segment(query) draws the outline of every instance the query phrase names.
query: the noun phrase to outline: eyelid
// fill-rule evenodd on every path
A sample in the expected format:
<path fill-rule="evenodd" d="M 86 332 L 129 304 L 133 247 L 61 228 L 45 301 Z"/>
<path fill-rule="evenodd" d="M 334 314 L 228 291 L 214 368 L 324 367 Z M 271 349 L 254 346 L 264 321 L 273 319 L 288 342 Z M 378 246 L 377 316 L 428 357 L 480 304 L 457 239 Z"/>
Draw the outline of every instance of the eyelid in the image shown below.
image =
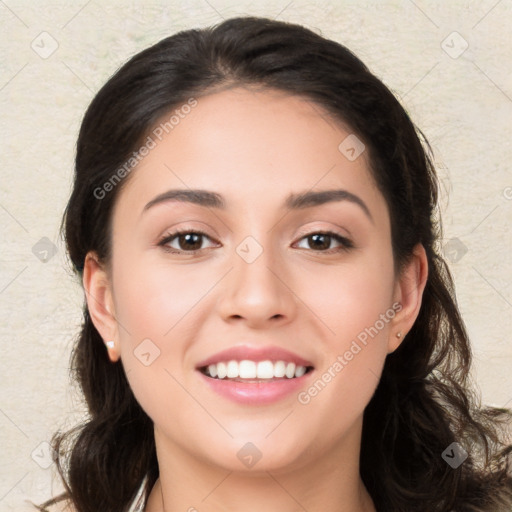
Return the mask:
<path fill-rule="evenodd" d="M 352 236 L 347 230 L 343 230 L 347 233 L 343 234 L 341 228 L 336 228 L 320 227 L 315 226 L 307 228 L 300 229 L 296 237 L 298 239 L 319 233 L 335 235 L 345 240 L 352 242 Z"/>

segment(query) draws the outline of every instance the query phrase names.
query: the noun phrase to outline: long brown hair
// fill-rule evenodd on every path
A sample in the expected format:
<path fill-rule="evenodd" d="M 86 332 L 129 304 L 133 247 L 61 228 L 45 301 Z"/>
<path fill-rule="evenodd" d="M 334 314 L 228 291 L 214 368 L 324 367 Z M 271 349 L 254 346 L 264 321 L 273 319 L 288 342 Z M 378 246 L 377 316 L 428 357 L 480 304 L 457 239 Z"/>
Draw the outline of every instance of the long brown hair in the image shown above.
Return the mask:
<path fill-rule="evenodd" d="M 387 203 L 391 217 L 393 258 L 398 271 L 407 262 L 416 243 L 424 244 L 430 270 L 418 319 L 399 348 L 387 357 L 380 382 L 364 414 L 360 463 L 361 476 L 378 510 L 395 512 L 504 511 L 512 507 L 511 447 L 502 438 L 502 426 L 512 418 L 511 410 L 482 408 L 469 382 L 471 351 L 467 333 L 457 306 L 452 278 L 440 251 L 441 227 L 438 217 L 438 184 L 428 142 L 387 87 L 348 49 L 301 26 L 263 18 L 245 17 L 229 19 L 212 28 L 182 31 L 135 55 L 109 79 L 90 104 L 82 123 L 77 144 L 74 186 L 62 223 L 70 259 L 80 276 L 87 251 L 95 250 L 103 262 L 109 263 L 112 239 L 111 226 L 113 206 L 128 177 L 99 199 L 98 190 L 129 158 L 162 115 L 214 89 L 234 85 L 257 85 L 307 97 L 345 124 L 364 142 L 370 156 L 372 174 Z M 72 354 L 73 377 L 80 383 L 91 417 L 73 430 L 54 435 L 55 459 L 69 498 L 78 512 L 124 512 L 143 483 L 145 500 L 159 475 L 152 423 L 134 397 L 120 363 L 112 364 L 85 305 L 83 325 Z M 440 454 L 455 441 L 469 453 L 464 463 L 454 470 Z"/>

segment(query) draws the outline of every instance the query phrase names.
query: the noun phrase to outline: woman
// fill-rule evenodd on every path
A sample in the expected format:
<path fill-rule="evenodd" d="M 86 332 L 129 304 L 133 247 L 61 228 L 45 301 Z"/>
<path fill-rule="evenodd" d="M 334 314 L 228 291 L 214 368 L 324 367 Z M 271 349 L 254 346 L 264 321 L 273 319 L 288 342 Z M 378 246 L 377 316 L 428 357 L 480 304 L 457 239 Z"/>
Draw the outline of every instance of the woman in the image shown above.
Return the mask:
<path fill-rule="evenodd" d="M 68 492 L 62 498 L 68 510 L 82 512 L 141 510 L 148 512 L 245 510 L 370 511 L 509 511 L 512 503 L 509 451 L 501 429 L 510 423 L 510 411 L 480 409 L 469 387 L 470 345 L 455 300 L 451 276 L 439 251 L 440 225 L 437 219 L 438 184 L 426 142 L 389 90 L 347 48 L 294 24 L 249 17 L 230 19 L 211 29 L 183 31 L 136 55 L 113 76 L 95 97 L 85 116 L 78 139 L 74 188 L 62 223 L 70 258 L 82 278 L 86 296 L 83 327 L 73 354 L 73 365 L 90 409 L 90 419 L 73 431 L 55 436 L 56 461 Z"/>

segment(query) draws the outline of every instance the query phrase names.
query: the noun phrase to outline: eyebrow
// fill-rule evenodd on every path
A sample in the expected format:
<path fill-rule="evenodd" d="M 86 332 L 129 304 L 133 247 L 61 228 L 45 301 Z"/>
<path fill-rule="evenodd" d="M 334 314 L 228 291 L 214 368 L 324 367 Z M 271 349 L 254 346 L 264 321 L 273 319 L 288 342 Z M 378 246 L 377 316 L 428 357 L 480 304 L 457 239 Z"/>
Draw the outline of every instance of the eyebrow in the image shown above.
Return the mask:
<path fill-rule="evenodd" d="M 348 201 L 359 206 L 370 220 L 375 223 L 369 209 L 363 200 L 356 195 L 346 190 L 340 189 L 320 191 L 308 191 L 296 194 L 290 194 L 285 200 L 284 207 L 289 210 L 298 210 L 321 205 L 332 202 L 343 201 Z M 157 196 L 146 204 L 143 209 L 143 213 L 155 205 L 171 201 L 176 201 L 192 203 L 205 207 L 226 210 L 226 203 L 222 195 L 210 191 L 198 189 L 171 189 Z"/>

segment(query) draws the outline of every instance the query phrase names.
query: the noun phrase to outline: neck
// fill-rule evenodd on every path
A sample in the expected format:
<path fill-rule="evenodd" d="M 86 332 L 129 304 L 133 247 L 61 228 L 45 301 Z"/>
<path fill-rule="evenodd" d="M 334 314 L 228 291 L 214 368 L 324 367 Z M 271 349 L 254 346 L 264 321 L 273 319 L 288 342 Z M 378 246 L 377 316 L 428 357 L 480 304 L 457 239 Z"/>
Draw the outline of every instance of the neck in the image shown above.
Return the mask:
<path fill-rule="evenodd" d="M 221 510 L 228 512 L 252 512 L 262 510 L 269 512 L 376 512 L 375 507 L 359 475 L 359 463 L 360 430 L 355 429 L 359 442 L 350 435 L 337 447 L 303 464 L 297 461 L 286 468 L 256 470 L 256 466 L 248 471 L 237 471 L 219 467 L 193 457 L 155 431 L 155 438 L 159 463 L 160 477 L 153 488 L 144 512 L 217 512 Z"/>

